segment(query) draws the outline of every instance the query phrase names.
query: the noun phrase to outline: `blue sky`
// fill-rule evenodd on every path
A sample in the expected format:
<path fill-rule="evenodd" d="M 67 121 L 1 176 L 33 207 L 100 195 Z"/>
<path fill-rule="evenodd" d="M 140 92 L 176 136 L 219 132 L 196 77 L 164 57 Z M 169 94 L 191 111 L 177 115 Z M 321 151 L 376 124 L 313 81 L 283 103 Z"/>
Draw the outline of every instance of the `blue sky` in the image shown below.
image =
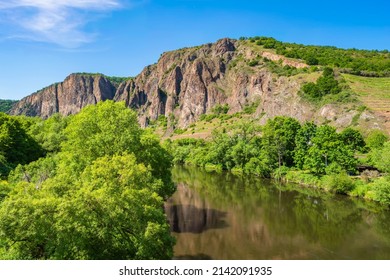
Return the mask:
<path fill-rule="evenodd" d="M 322 1 L 251 1 L 243 0 L 235 1 L 201 0 L 197 1 L 187 0 L 162 1 L 144 0 L 0 0 L 0 99 L 19 99 L 55 82 L 61 81 L 69 74 L 75 72 L 98 72 L 113 76 L 135 76 L 147 65 L 157 62 L 159 55 L 165 51 L 212 42 L 224 37 L 237 38 L 241 36 L 270 36 L 282 41 L 310 44 L 331 45 L 346 48 L 381 49 L 390 49 L 390 0 L 353 1 L 332 0 Z"/>

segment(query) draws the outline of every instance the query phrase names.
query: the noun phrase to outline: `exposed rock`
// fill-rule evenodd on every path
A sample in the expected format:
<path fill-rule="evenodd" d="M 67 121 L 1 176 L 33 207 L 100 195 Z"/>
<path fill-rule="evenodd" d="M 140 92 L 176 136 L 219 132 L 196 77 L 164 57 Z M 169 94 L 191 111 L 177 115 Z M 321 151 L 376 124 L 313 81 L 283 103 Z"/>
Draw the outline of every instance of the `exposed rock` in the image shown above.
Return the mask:
<path fill-rule="evenodd" d="M 262 53 L 262 57 L 266 58 L 273 61 L 277 61 L 281 60 L 283 66 L 287 65 L 296 68 L 305 68 L 309 66 L 305 63 L 295 61 L 291 59 L 287 59 L 286 57 L 276 54 L 271 53 L 266 51 L 265 51 L 263 52 Z"/>
<path fill-rule="evenodd" d="M 39 116 L 45 119 L 55 113 L 60 113 L 63 115 L 70 115 L 78 112 L 85 106 L 109 99 L 113 99 L 116 89 L 113 84 L 102 75 L 94 75 L 72 74 L 62 82 L 52 85 L 24 98 L 20 101 L 11 109 L 10 113 L 16 115 L 23 114 L 29 116 Z"/>
<path fill-rule="evenodd" d="M 304 78 L 278 76 L 270 71 L 260 57 L 265 57 L 272 60 L 281 60 L 282 65 L 287 65 L 298 68 L 308 67 L 304 63 L 281 56 L 267 51 L 257 52 L 252 48 L 242 42 L 225 38 L 218 41 L 214 44 L 206 44 L 202 46 L 182 49 L 164 53 L 156 64 L 145 67 L 139 75 L 124 82 L 116 87 L 105 77 L 101 75 L 89 75 L 73 74 L 66 78 L 64 82 L 50 86 L 21 100 L 12 109 L 11 114 L 25 114 L 31 116 L 39 116 L 46 118 L 53 114 L 58 112 L 64 115 L 74 114 L 87 105 L 96 103 L 101 100 L 112 99 L 125 102 L 127 106 L 138 111 L 140 124 L 146 127 L 151 120 L 155 120 L 161 115 L 168 117 L 168 126 L 187 127 L 203 114 L 211 112 L 214 107 L 219 104 L 229 104 L 229 114 L 241 111 L 248 105 L 254 104 L 258 107 L 254 115 L 260 118 L 260 123 L 265 123 L 267 119 L 280 115 L 293 117 L 301 121 L 315 120 L 319 123 L 330 123 L 340 127 L 345 127 L 351 124 L 355 112 L 340 115 L 340 110 L 330 104 L 318 110 L 310 104 L 302 100 L 298 94 Z M 260 61 L 258 65 L 251 67 L 248 62 L 254 60 Z"/>

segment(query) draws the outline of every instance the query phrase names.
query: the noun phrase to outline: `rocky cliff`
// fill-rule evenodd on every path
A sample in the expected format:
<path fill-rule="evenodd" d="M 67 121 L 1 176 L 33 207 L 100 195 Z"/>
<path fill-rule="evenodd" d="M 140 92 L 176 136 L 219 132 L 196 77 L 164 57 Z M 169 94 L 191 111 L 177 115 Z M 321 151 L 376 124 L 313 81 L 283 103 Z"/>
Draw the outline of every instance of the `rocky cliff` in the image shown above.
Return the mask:
<path fill-rule="evenodd" d="M 60 113 L 63 115 L 70 115 L 78 112 L 85 106 L 109 99 L 113 99 L 117 88 L 105 77 L 101 75 L 70 74 L 63 82 L 51 85 L 21 100 L 11 109 L 10 113 L 16 115 L 24 114 L 30 116 L 38 116 L 46 118 L 55 113 Z"/>
<path fill-rule="evenodd" d="M 285 58 L 267 50 L 256 49 L 247 42 L 228 39 L 222 39 L 213 44 L 207 44 L 202 46 L 182 49 L 164 53 L 156 64 L 148 66 L 137 76 L 115 86 L 105 76 L 72 74 L 61 83 L 53 85 L 23 99 L 13 107 L 11 114 L 24 114 L 32 116 L 40 116 L 45 118 L 56 112 L 66 115 L 76 113 L 84 106 L 95 103 L 101 100 L 112 99 L 125 102 L 128 106 L 137 110 L 139 114 L 139 119 L 142 126 L 147 126 L 149 122 L 157 119 L 159 115 L 164 115 L 178 127 L 186 127 L 198 119 L 203 114 L 211 112 L 214 107 L 219 104 L 228 104 L 230 113 L 242 111 L 245 106 L 251 105 L 257 108 L 252 116 L 260 118 L 260 122 L 265 122 L 268 118 L 280 115 L 290 116 L 302 121 L 315 119 L 318 123 L 327 122 L 339 127 L 349 126 L 358 112 L 352 108 L 345 109 L 341 115 L 338 106 L 327 105 L 321 108 L 317 108 L 301 99 L 298 94 L 302 83 L 314 78 L 310 74 L 296 75 L 289 77 L 277 74 L 268 67 L 270 61 L 274 61 L 275 65 L 304 69 L 308 66 L 300 61 Z M 374 118 L 369 116 L 365 119 L 371 122 Z"/>

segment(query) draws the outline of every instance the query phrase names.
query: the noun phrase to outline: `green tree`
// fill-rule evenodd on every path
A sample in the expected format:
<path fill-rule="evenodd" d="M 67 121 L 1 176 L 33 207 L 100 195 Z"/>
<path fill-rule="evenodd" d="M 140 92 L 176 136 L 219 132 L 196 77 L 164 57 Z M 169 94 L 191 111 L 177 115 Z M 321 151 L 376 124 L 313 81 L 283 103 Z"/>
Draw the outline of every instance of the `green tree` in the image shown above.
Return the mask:
<path fill-rule="evenodd" d="M 30 136 L 27 133 L 18 119 L 7 115 L 3 113 L 0 113 L 0 168 L 1 172 L 0 176 L 6 176 L 9 170 L 19 164 L 25 164 L 35 160 L 43 155 L 43 151 L 39 144 Z"/>
<path fill-rule="evenodd" d="M 346 128 L 341 132 L 340 136 L 342 141 L 343 141 L 344 145 L 348 146 L 353 150 L 358 151 L 362 151 L 366 144 L 362 135 L 358 130 L 351 128 Z"/>
<path fill-rule="evenodd" d="M 267 151 L 271 163 L 275 159 L 277 160 L 277 164 L 280 168 L 283 165 L 289 166 L 293 166 L 293 159 L 294 151 L 296 146 L 295 142 L 295 138 L 297 133 L 300 128 L 299 122 L 293 118 L 287 117 L 278 116 L 273 119 L 268 120 L 266 124 L 263 129 L 263 146 Z"/>
<path fill-rule="evenodd" d="M 59 114 L 55 114 L 45 120 L 40 120 L 32 124 L 29 129 L 30 133 L 34 138 L 42 147 L 46 152 L 53 153 L 59 152 L 61 147 L 61 143 L 65 141 L 64 129 L 65 129 L 71 117 L 64 117 Z"/>
<path fill-rule="evenodd" d="M 55 182 L 47 179 L 38 189 L 34 183 L 22 182 L 18 183 L 10 196 L 1 204 L 0 213 L 0 230 L 2 237 L 6 242 L 6 255 L 2 258 L 23 259 L 168 259 L 172 257 L 172 248 L 174 241 L 170 234 L 168 225 L 163 210 L 163 199 L 158 195 L 164 187 L 163 182 L 153 176 L 150 169 L 142 164 L 138 164 L 135 155 L 125 154 L 121 156 L 103 156 L 96 160 L 81 173 L 78 181 L 74 183 L 73 188 L 61 194 L 57 192 Z"/>
<path fill-rule="evenodd" d="M 382 148 L 385 142 L 389 140 L 389 138 L 387 134 L 380 130 L 372 130 L 368 135 L 366 139 L 367 146 L 371 149 L 375 149 Z"/>
<path fill-rule="evenodd" d="M 316 134 L 317 126 L 312 122 L 306 122 L 297 132 L 295 139 L 295 144 L 296 146 L 294 150 L 294 160 L 295 166 L 296 166 L 300 169 L 304 169 L 304 164 L 306 159 L 307 153 L 309 149 L 312 145 L 313 144 L 312 139 L 315 135 Z"/>
<path fill-rule="evenodd" d="M 171 258 L 173 242 L 163 209 L 163 201 L 175 191 L 170 176 L 171 158 L 168 153 L 151 133 L 140 129 L 134 112 L 125 107 L 123 103 L 116 103 L 109 101 L 85 108 L 78 114 L 71 118 L 65 130 L 60 152 L 51 154 L 27 165 L 20 165 L 9 175 L 9 182 L 14 186 L 0 205 L 0 245 L 3 259 L 154 259 Z"/>
<path fill-rule="evenodd" d="M 326 169 L 331 163 L 335 163 L 339 165 L 343 170 L 350 172 L 354 172 L 356 167 L 356 160 L 354 157 L 354 151 L 348 146 L 343 143 L 339 134 L 337 133 L 335 128 L 327 125 L 324 125 L 317 128 L 315 136 L 312 139 L 312 144 L 308 150 L 307 155 L 305 161 L 305 167 L 310 169 L 313 172 L 317 174 L 324 174 Z"/>
<path fill-rule="evenodd" d="M 384 143 L 383 147 L 378 149 L 374 149 L 370 154 L 370 157 L 373 164 L 381 171 L 389 173 L 390 171 L 390 141 Z"/>
<path fill-rule="evenodd" d="M 306 84 L 302 86 L 302 90 L 305 96 L 307 96 L 314 99 L 318 99 L 330 94 L 333 95 L 340 93 L 342 89 L 341 88 L 338 81 L 335 78 L 333 69 L 328 67 L 324 67 L 323 74 L 317 79 L 316 83 L 312 83 L 312 82 Z"/>

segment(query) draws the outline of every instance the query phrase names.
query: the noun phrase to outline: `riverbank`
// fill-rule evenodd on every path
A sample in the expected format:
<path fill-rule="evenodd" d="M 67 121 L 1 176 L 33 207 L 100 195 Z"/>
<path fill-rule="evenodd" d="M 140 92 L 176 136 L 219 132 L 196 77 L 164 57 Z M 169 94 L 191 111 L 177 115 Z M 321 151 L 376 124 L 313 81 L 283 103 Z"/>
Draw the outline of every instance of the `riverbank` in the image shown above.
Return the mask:
<path fill-rule="evenodd" d="M 368 201 L 374 201 L 379 203 L 385 207 L 390 207 L 390 176 L 382 176 L 378 173 L 376 174 L 372 174 L 365 172 L 358 176 L 351 176 L 344 172 L 324 175 L 316 175 L 304 170 L 297 170 L 292 168 L 280 167 L 270 174 L 271 179 L 280 182 L 297 184 L 304 187 L 318 189 L 331 193 L 340 194 L 364 199 Z M 236 175 L 258 177 L 262 174 L 248 173 L 243 171 L 245 170 L 238 168 L 234 168 L 226 171 Z M 222 172 L 222 167 L 219 165 L 208 164 L 203 167 L 206 172 Z"/>
<path fill-rule="evenodd" d="M 177 241 L 174 250 L 174 259 L 323 259 L 390 259 L 390 238 L 388 231 L 390 220 L 390 212 L 384 210 L 379 204 L 361 199 L 352 199 L 347 196 L 335 194 L 318 189 L 301 187 L 296 184 L 280 183 L 276 180 L 265 179 L 254 176 L 239 176 L 227 171 L 217 172 L 206 172 L 204 168 L 178 165 L 172 169 L 173 180 L 177 186 L 177 192 L 165 203 L 165 208 L 172 232 Z"/>

